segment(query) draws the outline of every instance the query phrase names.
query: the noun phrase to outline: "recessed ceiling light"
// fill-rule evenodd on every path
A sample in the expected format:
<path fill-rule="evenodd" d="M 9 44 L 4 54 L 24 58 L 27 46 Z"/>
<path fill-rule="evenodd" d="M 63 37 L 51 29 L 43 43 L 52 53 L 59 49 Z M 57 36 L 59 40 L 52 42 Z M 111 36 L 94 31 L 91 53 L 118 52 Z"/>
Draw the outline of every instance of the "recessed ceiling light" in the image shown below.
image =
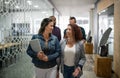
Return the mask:
<path fill-rule="evenodd" d="M 45 14 L 47 12 L 44 11 L 41 13 Z"/>
<path fill-rule="evenodd" d="M 38 5 L 34 5 L 35 9 L 36 8 L 40 7 Z"/>
<path fill-rule="evenodd" d="M 32 5 L 32 1 L 29 0 L 26 2 L 30 5 Z"/>

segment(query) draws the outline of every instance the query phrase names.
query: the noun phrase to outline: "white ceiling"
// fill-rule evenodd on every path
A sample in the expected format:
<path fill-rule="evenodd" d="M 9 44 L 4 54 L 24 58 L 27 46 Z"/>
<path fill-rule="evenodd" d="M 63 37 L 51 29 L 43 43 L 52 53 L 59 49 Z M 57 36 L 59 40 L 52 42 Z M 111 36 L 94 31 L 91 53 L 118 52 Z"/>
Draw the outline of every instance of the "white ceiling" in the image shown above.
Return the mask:
<path fill-rule="evenodd" d="M 53 4 L 54 8 L 55 6 L 58 11 L 59 11 L 62 16 L 72 16 L 87 17 L 89 14 L 89 12 L 91 8 L 94 8 L 94 2 L 95 4 L 96 0 L 48 0 Z"/>
<path fill-rule="evenodd" d="M 9 2 L 3 7 L 7 7 L 8 9 L 8 7 L 12 9 L 16 9 L 15 8 L 16 6 L 20 8 L 16 8 L 17 9 L 24 9 L 22 8 L 27 9 L 34 9 L 45 10 L 52 9 L 54 6 L 60 14 L 60 15 L 65 16 L 74 16 L 83 17 L 87 17 L 89 16 L 89 12 L 91 8 L 94 8 L 94 3 L 98 0 L 17 0 L 13 1 L 9 0 L 5 0 Z M 30 6 L 27 2 L 27 1 L 31 1 L 32 4 Z M 1 2 L 0 2 L 1 5 L 3 3 Z M 34 6 L 38 6 L 39 7 L 34 7 Z M 1 13 L 1 9 L 0 7 L 0 11 Z M 7 5 L 9 4 L 12 6 Z M 52 7 L 51 5 L 52 3 Z M 19 2 L 16 2 L 17 1 Z"/>
<path fill-rule="evenodd" d="M 48 9 L 46 10 L 51 9 L 54 7 L 52 6 L 51 5 L 47 0 L 4 0 L 6 1 L 3 0 L 1 1 L 0 2 L 0 12 L 2 8 L 3 9 L 5 8 L 8 9 L 20 9 L 31 10 L 29 9 L 33 10 L 35 9 L 38 10 L 44 10 Z M 3 7 L 4 7 L 4 8 L 3 8 Z"/>

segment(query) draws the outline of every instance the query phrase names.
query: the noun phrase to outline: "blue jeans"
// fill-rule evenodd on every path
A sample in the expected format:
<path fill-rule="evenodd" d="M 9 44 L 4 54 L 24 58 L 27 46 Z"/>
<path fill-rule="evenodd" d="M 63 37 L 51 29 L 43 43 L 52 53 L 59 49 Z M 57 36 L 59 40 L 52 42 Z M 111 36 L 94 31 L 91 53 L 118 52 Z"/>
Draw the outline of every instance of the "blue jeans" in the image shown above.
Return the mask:
<path fill-rule="evenodd" d="M 64 78 L 74 78 L 74 76 L 72 75 L 74 71 L 74 66 L 68 66 L 64 65 L 64 73 L 63 74 Z"/>

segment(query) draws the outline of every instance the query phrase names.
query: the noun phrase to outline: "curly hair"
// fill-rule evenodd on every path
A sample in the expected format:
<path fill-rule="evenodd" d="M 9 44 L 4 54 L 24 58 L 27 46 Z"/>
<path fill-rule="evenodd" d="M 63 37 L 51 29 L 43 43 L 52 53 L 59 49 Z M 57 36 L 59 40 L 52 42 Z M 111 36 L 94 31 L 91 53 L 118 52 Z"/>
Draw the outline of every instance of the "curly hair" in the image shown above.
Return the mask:
<path fill-rule="evenodd" d="M 82 40 L 82 33 L 80 27 L 76 24 L 68 24 L 68 27 L 69 25 L 72 29 L 72 32 L 74 33 L 72 33 L 75 38 L 75 40 L 76 42 Z M 66 37 L 67 39 L 67 36 Z"/>

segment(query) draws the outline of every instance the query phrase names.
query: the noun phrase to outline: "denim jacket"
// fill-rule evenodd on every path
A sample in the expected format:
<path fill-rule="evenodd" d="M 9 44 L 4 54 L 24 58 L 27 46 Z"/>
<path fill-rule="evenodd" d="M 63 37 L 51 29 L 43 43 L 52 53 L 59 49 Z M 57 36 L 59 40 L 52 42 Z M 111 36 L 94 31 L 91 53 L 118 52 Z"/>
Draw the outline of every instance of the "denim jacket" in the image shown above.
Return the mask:
<path fill-rule="evenodd" d="M 37 54 L 37 52 L 34 52 L 31 47 L 30 44 L 27 49 L 27 53 L 32 59 L 33 64 L 37 67 L 42 68 L 49 68 L 54 67 L 57 63 L 56 64 L 56 59 L 59 57 L 61 50 L 59 42 L 56 36 L 55 36 L 51 34 L 50 33 L 50 37 L 48 41 L 48 45 L 46 47 L 45 42 L 45 40 L 42 34 L 36 34 L 38 35 L 33 35 L 32 39 L 39 39 L 40 41 L 41 48 L 43 52 L 47 55 L 48 59 L 48 61 L 47 62 L 41 61 L 43 60 L 38 59 Z"/>

